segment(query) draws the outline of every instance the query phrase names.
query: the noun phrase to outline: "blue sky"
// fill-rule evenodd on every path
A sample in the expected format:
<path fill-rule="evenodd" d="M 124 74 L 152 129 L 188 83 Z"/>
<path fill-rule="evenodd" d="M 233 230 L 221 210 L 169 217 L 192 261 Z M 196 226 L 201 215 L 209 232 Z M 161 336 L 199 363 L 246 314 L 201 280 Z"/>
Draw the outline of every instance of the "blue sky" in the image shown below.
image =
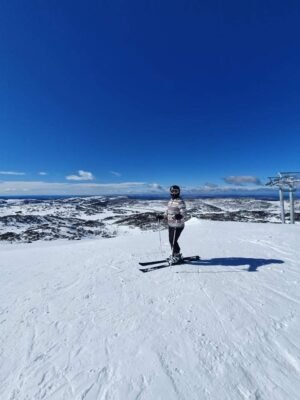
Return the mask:
<path fill-rule="evenodd" d="M 299 171 L 300 141 L 300 3 L 296 1 L 142 1 L 105 0 L 99 1 L 10 1 L 0 2 L 0 139 L 0 194 L 89 194 L 161 191 L 175 183 L 185 187 L 186 191 L 204 192 L 255 191 L 278 171 Z"/>

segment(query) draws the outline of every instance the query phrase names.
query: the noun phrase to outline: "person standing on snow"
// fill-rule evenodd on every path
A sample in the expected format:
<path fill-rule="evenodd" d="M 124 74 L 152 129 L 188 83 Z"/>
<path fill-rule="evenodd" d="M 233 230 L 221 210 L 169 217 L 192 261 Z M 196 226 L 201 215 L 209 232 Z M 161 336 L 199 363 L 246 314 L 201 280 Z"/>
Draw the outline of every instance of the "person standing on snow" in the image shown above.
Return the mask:
<path fill-rule="evenodd" d="M 172 185 L 170 188 L 170 192 L 171 198 L 168 204 L 167 210 L 163 215 L 159 215 L 158 218 L 160 220 L 164 219 L 168 222 L 169 236 L 169 240 L 171 247 L 172 253 L 169 259 L 171 264 L 180 263 L 182 256 L 180 252 L 180 247 L 178 243 L 178 240 L 184 228 L 186 215 L 186 206 L 184 200 L 180 196 L 180 187 L 176 185 Z"/>

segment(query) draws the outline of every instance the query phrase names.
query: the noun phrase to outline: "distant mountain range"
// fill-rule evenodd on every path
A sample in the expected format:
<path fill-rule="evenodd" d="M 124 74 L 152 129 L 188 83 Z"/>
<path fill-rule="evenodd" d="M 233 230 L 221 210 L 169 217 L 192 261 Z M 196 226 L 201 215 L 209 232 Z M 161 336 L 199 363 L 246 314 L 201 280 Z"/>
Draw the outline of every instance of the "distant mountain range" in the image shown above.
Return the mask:
<path fill-rule="evenodd" d="M 53 240 L 62 239 L 77 240 L 92 237 L 113 237 L 130 233 L 134 229 L 155 231 L 162 228 L 157 222 L 156 215 L 164 211 L 167 204 L 167 199 L 132 198 L 123 196 L 111 197 L 98 196 L 90 197 L 47 197 L 41 196 L 37 198 L 22 198 L 0 199 L 0 240 L 10 242 L 30 242 L 38 240 Z M 269 198 L 226 198 L 210 198 L 186 199 L 189 219 L 193 218 L 210 220 L 270 223 L 280 223 L 280 217 L 279 202 Z M 296 201 L 295 220 L 300 222 L 300 206 Z M 288 223 L 288 211 L 286 215 Z"/>

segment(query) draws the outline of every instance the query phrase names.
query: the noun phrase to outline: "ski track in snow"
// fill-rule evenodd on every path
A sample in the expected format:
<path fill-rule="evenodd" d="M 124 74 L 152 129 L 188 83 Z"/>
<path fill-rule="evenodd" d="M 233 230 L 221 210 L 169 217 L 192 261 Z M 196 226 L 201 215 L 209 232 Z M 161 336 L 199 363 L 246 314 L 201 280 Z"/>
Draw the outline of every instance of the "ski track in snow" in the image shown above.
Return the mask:
<path fill-rule="evenodd" d="M 187 226 L 180 241 L 185 254 L 199 254 L 203 259 L 196 263 L 176 266 L 142 274 L 137 261 L 161 258 L 157 233 L 147 233 L 119 238 L 69 243 L 3 246 L 1 250 L 0 331 L 0 400 L 175 400 L 270 400 L 299 400 L 300 386 L 300 333 L 299 250 L 298 241 L 300 227 L 267 224 L 225 223 L 207 221 Z M 279 260 L 275 263 L 255 264 L 256 259 Z M 166 232 L 162 232 L 164 250 L 168 248 Z M 256 267 L 251 273 L 251 259 Z"/>

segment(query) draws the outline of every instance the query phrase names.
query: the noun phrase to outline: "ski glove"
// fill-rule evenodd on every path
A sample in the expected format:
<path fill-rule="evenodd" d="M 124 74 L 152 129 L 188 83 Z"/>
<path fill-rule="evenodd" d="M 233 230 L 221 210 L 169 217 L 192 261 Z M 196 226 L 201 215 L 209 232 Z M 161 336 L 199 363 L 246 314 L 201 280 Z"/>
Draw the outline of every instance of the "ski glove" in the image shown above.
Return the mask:
<path fill-rule="evenodd" d="M 174 216 L 177 221 L 178 219 L 178 221 L 182 219 L 184 217 L 180 214 L 177 214 Z"/>

